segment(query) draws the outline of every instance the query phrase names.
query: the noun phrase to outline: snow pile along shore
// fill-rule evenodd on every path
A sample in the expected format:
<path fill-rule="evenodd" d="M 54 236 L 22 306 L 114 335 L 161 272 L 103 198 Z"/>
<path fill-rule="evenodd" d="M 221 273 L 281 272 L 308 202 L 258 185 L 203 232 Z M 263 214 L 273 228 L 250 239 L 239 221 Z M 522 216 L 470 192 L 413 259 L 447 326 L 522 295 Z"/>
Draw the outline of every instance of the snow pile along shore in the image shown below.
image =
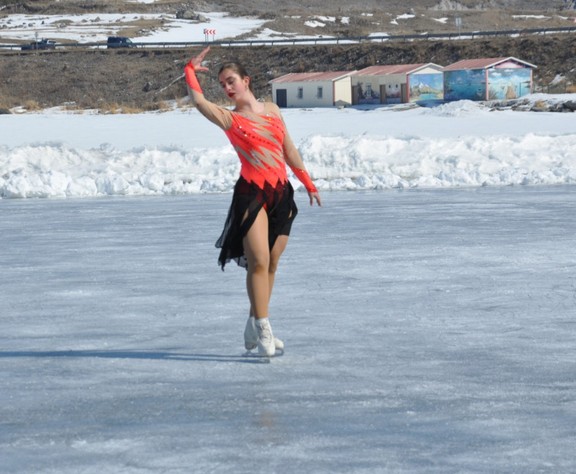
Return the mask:
<path fill-rule="evenodd" d="M 288 127 L 314 179 L 321 190 L 367 190 L 397 188 L 507 185 L 576 184 L 576 134 L 573 130 L 573 114 L 495 111 L 475 102 L 460 101 L 433 108 L 399 109 L 394 107 L 369 109 L 291 109 L 284 112 Z M 125 116 L 76 115 L 49 111 L 38 114 L 0 116 L 0 127 L 4 131 L 0 148 L 0 197 L 8 198 L 82 197 L 112 195 L 167 195 L 231 191 L 239 171 L 239 160 L 221 132 L 193 110 L 186 113 L 174 112 Z M 545 101 L 542 94 L 533 97 L 533 103 Z M 547 102 L 558 103 L 557 96 L 550 96 Z"/>

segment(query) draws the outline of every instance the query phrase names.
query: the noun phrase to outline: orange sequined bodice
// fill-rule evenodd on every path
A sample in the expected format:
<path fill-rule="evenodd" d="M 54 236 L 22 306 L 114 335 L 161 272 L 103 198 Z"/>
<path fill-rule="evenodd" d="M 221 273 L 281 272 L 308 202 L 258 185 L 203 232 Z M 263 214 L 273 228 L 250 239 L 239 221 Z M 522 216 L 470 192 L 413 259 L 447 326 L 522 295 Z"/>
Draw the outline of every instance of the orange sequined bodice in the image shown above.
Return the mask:
<path fill-rule="evenodd" d="M 283 143 L 286 132 L 285 126 L 281 118 L 273 114 L 255 114 L 250 117 L 237 113 L 232 113 L 232 125 L 225 132 L 238 155 L 241 162 L 241 176 L 247 181 L 255 184 L 262 190 L 266 181 L 275 188 L 279 181 L 283 183 L 287 182 L 287 174 L 283 151 Z"/>

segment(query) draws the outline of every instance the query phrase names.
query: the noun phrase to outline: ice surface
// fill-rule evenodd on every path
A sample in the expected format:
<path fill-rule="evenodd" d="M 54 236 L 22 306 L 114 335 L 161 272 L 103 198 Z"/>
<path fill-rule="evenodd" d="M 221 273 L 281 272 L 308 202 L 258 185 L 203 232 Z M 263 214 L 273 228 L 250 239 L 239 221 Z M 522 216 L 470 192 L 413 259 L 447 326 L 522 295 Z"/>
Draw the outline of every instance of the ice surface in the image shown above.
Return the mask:
<path fill-rule="evenodd" d="M 221 273 L 213 244 L 219 234 L 230 198 L 226 193 L 179 196 L 52 200 L 2 200 L 0 297 L 0 457 L 4 473 L 284 472 L 349 473 L 573 472 L 576 429 L 575 366 L 576 224 L 573 218 L 574 185 L 324 193 L 324 208 L 309 208 L 302 193 L 297 196 L 301 210 L 280 267 L 270 313 L 276 334 L 286 341 L 286 355 L 267 364 L 243 356 L 243 329 L 247 312 L 243 269 L 231 266 Z"/>
<path fill-rule="evenodd" d="M 286 341 L 286 354 L 267 365 L 243 356 L 242 334 L 247 313 L 243 270 L 231 266 L 221 273 L 214 244 L 225 217 L 238 164 L 221 131 L 193 112 L 107 116 L 46 111 L 38 114 L 0 115 L 0 235 L 0 471 L 10 474 L 194 473 L 563 473 L 576 471 L 575 243 L 574 203 L 575 143 L 574 114 L 489 112 L 478 104 L 461 102 L 434 109 L 402 110 L 397 108 L 284 111 L 287 124 L 322 192 L 325 207 L 309 209 L 304 193 L 296 193 L 301 210 L 279 270 L 271 317 L 276 334 Z M 233 36 L 257 26 L 242 20 L 211 18 L 219 36 Z M 191 32 L 170 21 L 164 40 L 192 41 Z M 48 33 L 40 26 L 20 28 L 12 15 L 11 37 Z M 63 31 L 81 41 L 95 40 L 89 24 L 85 32 Z M 5 199 L 23 197 L 67 197 L 71 199 Z M 531 100 L 558 100 L 553 96 L 534 95 Z"/>

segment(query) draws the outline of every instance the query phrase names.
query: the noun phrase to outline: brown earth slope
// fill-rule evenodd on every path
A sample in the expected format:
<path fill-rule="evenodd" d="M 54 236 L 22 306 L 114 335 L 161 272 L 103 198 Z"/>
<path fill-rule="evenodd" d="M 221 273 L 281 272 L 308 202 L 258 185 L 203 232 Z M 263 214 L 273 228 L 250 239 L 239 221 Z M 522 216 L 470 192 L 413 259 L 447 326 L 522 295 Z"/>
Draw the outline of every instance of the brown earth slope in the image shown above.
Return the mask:
<path fill-rule="evenodd" d="M 137 49 L 133 50 L 85 50 L 0 54 L 0 108 L 36 105 L 41 108 L 73 103 L 80 108 L 106 108 L 113 104 L 147 110 L 158 108 L 166 101 L 181 99 L 187 95 L 183 80 L 179 80 L 186 58 L 198 51 L 186 50 L 167 50 L 153 51 Z M 204 77 L 203 82 L 206 94 L 214 99 L 222 96 L 215 76 L 219 64 L 226 60 L 236 59 L 247 65 L 252 75 L 257 95 L 264 98 L 270 98 L 269 80 L 289 72 L 360 69 L 375 64 L 391 64 L 433 62 L 444 66 L 465 58 L 513 56 L 537 65 L 535 82 L 544 92 L 557 74 L 564 75 L 568 85 L 576 83 L 576 38 L 573 33 L 555 36 L 529 36 L 512 38 L 504 37 L 474 40 L 371 43 L 352 45 L 227 47 L 213 47 L 209 57 L 213 73 Z"/>

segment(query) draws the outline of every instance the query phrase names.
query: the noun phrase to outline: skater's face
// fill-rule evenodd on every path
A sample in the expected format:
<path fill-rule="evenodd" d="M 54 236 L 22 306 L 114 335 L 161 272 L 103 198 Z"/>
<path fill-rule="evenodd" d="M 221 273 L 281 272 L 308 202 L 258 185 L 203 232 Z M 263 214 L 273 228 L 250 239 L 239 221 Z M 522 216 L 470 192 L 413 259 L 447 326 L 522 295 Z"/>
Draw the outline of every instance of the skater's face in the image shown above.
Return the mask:
<path fill-rule="evenodd" d="M 249 89 L 249 77 L 247 76 L 243 78 L 236 72 L 231 69 L 223 69 L 219 76 L 219 81 L 226 95 L 231 99 L 235 101 L 243 96 Z"/>

